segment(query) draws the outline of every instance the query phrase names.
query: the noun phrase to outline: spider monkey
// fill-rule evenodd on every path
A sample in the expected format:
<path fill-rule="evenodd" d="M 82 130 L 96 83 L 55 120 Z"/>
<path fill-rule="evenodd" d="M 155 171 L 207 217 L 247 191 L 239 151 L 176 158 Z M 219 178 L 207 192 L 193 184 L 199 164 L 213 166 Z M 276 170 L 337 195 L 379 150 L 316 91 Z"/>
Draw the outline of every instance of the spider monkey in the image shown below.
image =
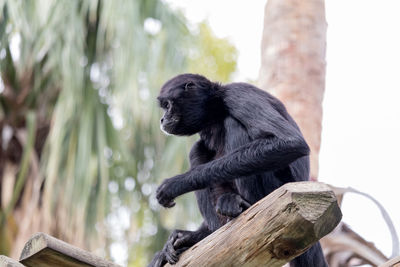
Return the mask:
<path fill-rule="evenodd" d="M 189 171 L 164 180 L 157 190 L 156 195 L 158 202 L 169 209 L 175 205 L 174 198 L 194 190 L 199 208 L 204 220 L 198 230 L 194 231 L 175 230 L 170 236 L 161 252 L 157 252 L 149 266 L 162 266 L 168 262 L 174 265 L 178 260 L 180 254 L 241 213 L 250 206 L 284 184 L 290 182 L 309 180 L 309 148 L 299 128 L 282 103 L 270 94 L 247 83 L 234 83 L 223 85 L 211 81 L 203 76 L 195 74 L 182 74 L 171 79 L 162 86 L 158 99 L 160 107 L 165 111 L 160 123 L 162 131 L 172 135 L 185 136 L 199 134 L 200 138 L 191 149 L 189 156 L 191 167 Z M 291 267 L 323 267 L 327 266 L 320 244 L 317 242 L 303 254 L 291 261 Z"/>

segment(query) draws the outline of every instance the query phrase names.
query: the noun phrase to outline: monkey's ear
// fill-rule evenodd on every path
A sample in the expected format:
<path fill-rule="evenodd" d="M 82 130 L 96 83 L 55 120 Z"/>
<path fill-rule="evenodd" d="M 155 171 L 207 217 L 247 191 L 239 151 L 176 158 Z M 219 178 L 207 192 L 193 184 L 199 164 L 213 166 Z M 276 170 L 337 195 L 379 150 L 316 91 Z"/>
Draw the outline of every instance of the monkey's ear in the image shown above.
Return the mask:
<path fill-rule="evenodd" d="M 193 82 L 190 81 L 186 83 L 184 88 L 185 90 L 186 91 L 193 88 L 195 86 Z"/>

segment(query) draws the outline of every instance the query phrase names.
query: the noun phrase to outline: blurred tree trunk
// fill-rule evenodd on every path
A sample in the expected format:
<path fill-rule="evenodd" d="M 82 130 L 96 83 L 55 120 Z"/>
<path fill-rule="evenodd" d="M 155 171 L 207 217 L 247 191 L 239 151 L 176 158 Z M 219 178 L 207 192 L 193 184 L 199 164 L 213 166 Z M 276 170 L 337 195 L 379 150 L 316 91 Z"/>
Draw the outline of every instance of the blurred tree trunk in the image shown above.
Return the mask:
<path fill-rule="evenodd" d="M 325 69 L 326 33 L 325 6 L 323 0 L 312 0 L 308 1 L 294 0 L 268 0 L 265 9 L 264 27 L 262 41 L 262 62 L 259 77 L 259 86 L 270 92 L 282 101 L 301 129 L 311 149 L 311 179 L 316 180 L 318 176 L 318 159 L 321 138 L 322 104 L 325 86 Z"/>
<path fill-rule="evenodd" d="M 264 26 L 261 51 L 262 59 L 259 77 L 259 87 L 270 92 L 282 101 L 299 126 L 311 149 L 311 180 L 317 180 L 318 174 L 318 159 L 321 141 L 322 103 L 325 87 L 325 70 L 326 34 L 327 24 L 325 18 L 325 7 L 324 0 L 312 0 L 308 1 L 294 0 L 268 0 L 265 9 Z M 330 266 L 334 267 L 345 266 L 357 266 L 363 264 L 380 265 L 388 259 L 372 244 L 365 240 L 342 222 L 335 231 L 322 239 L 321 243 Z M 396 233 L 391 229 L 393 241 L 393 253 L 398 251 L 398 241 Z M 344 193 L 336 188 L 335 192 L 341 200 Z"/>

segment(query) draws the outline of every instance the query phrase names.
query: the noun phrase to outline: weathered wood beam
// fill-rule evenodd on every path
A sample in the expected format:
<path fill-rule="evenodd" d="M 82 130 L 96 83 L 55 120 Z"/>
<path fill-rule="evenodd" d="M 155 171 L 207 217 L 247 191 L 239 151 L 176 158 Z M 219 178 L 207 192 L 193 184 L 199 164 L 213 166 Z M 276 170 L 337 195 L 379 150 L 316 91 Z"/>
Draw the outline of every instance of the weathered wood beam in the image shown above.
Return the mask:
<path fill-rule="evenodd" d="M 385 263 L 381 265 L 378 266 L 381 267 L 400 267 L 400 256 L 398 256 L 396 257 L 391 259 Z"/>
<path fill-rule="evenodd" d="M 176 266 L 205 266 L 209 267 L 238 266 L 254 267 L 259 266 L 280 267 L 305 251 L 313 244 L 334 229 L 341 219 L 342 215 L 333 192 L 327 185 L 315 182 L 300 182 L 286 184 L 261 200 L 253 205 L 238 217 L 225 225 L 215 232 L 192 247 L 181 256 Z"/>
<path fill-rule="evenodd" d="M 24 265 L 23 265 L 17 261 L 14 260 L 10 258 L 3 255 L 0 255 L 0 267 L 24 267 Z"/>
<path fill-rule="evenodd" d="M 44 267 L 81 267 L 85 266 L 108 267 L 120 267 L 120 266 L 79 248 L 73 246 L 46 234 L 42 233 L 37 233 L 26 243 L 20 257 L 20 261 L 24 266 L 37 267 L 37 266 Z"/>

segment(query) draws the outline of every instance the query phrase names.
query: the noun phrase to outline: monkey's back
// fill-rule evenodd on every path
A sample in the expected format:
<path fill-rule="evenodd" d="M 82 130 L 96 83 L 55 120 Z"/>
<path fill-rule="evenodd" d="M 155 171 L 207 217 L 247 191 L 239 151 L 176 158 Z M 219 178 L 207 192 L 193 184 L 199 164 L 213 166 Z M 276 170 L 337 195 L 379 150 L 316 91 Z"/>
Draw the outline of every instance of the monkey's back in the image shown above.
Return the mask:
<path fill-rule="evenodd" d="M 235 181 L 236 186 L 238 191 L 241 196 L 252 204 L 256 202 L 276 189 L 287 182 L 304 181 L 309 179 L 309 157 L 305 156 L 294 161 L 285 168 L 279 170 L 267 172 L 262 172 L 258 174 L 247 177 L 239 177 Z M 229 116 L 224 120 L 225 132 L 225 146 L 224 153 L 230 153 L 241 146 L 253 141 L 253 139 L 249 134 L 246 128 L 239 121 L 234 118 Z"/>

